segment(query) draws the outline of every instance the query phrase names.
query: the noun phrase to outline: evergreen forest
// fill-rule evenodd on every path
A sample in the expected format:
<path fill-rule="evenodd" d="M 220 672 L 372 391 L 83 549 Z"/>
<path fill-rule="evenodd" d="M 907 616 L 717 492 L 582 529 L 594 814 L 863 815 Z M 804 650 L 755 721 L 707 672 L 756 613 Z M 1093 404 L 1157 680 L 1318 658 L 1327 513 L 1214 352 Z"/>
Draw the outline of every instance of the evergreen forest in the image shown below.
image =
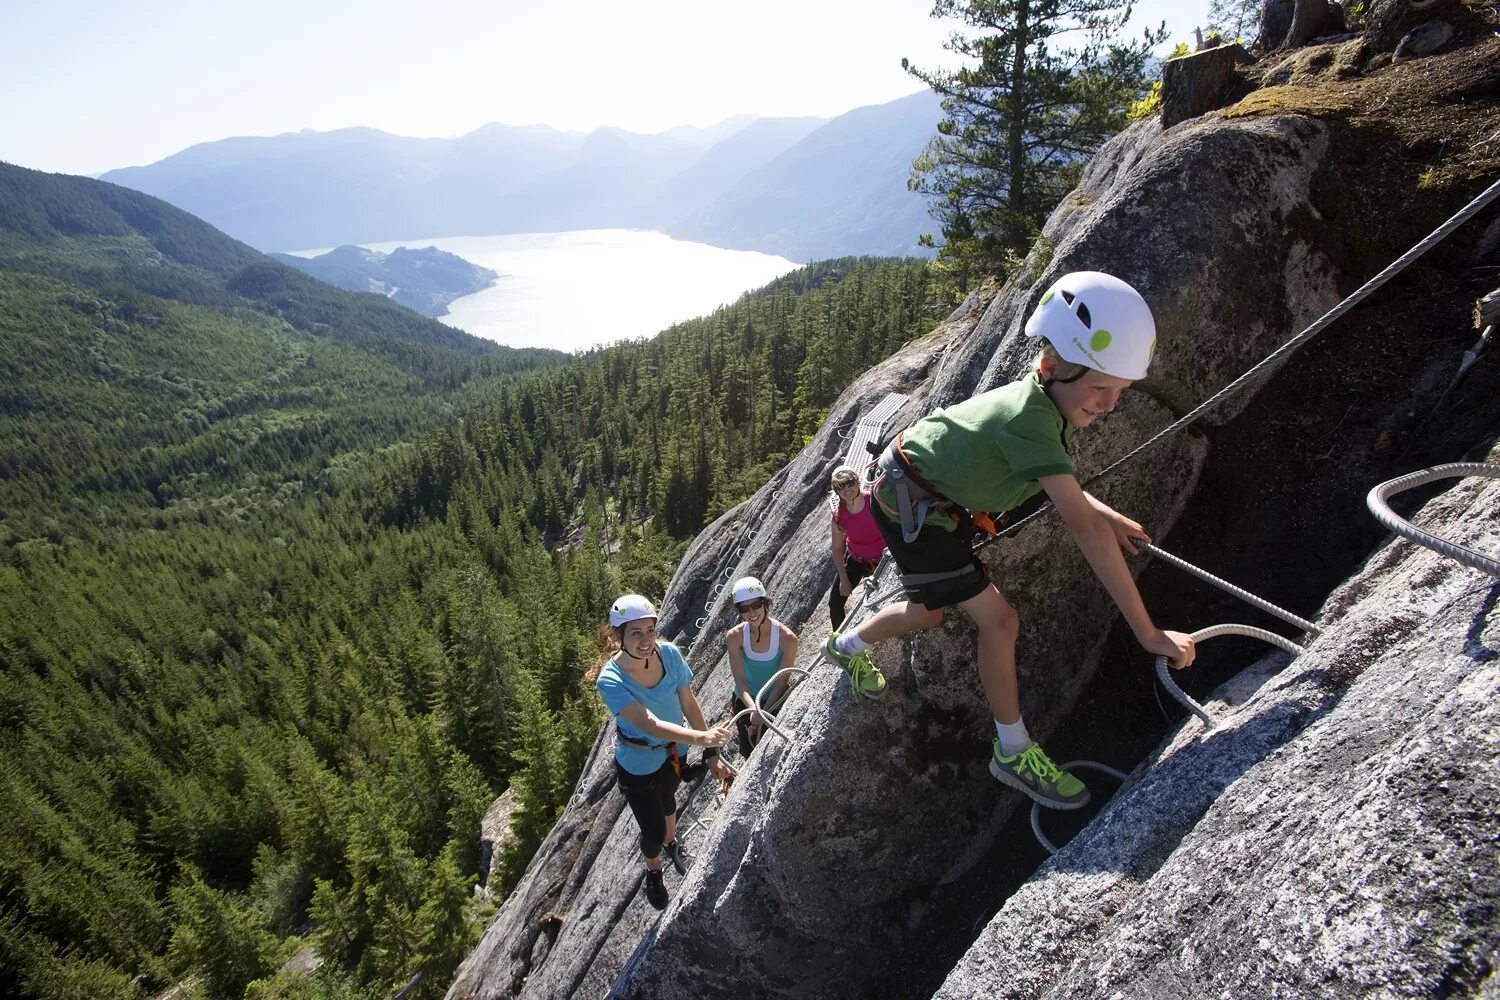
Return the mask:
<path fill-rule="evenodd" d="M 440 997 L 492 905 L 473 891 L 481 872 L 479 818 L 503 789 L 515 793 L 514 841 L 493 863 L 494 899 L 513 885 L 565 802 L 602 722 L 602 706 L 582 682 L 606 604 L 623 589 L 659 596 L 693 533 L 750 494 L 809 438 L 838 394 L 864 369 L 930 328 L 946 307 L 922 260 L 843 259 L 807 266 L 709 316 L 579 356 L 505 349 L 427 320 L 376 295 L 342 292 L 277 263 L 158 200 L 106 184 L 0 165 L 0 825 L 0 995 L 33 998 L 382 998 L 415 981 L 410 997 Z M 321 965 L 310 974 L 282 970 L 290 957 L 311 945 Z"/>

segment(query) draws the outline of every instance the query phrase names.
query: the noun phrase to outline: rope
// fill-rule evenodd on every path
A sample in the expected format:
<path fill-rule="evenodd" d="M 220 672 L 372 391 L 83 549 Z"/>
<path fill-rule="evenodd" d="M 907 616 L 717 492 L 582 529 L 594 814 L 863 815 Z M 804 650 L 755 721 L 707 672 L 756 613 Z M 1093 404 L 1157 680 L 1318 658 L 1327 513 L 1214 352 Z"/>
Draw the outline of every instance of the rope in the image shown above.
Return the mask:
<path fill-rule="evenodd" d="M 755 708 L 746 708 L 734 713 L 725 724 L 735 727 L 740 719 L 758 711 L 765 721 L 767 728 L 789 742 L 793 739 L 776 724 L 776 717 L 769 710 L 762 708 L 762 699 L 775 682 L 784 674 L 797 673 L 805 677 L 812 675 L 810 670 L 792 666 L 777 670 L 762 686 L 755 695 Z M 738 777 L 739 770 L 721 757 L 720 760 L 730 772 L 731 780 Z M 693 822 L 695 826 L 707 833 L 710 829 L 699 815 Z M 702 781 L 695 787 L 683 809 L 684 814 L 702 785 Z M 715 796 L 716 804 L 722 804 L 724 797 L 722 793 Z M 795 685 L 786 692 L 789 699 Z M 744 755 L 749 757 L 749 750 Z"/>
<path fill-rule="evenodd" d="M 1287 357 L 1370 295 L 1411 263 L 1500 196 L 1500 181 L 1496 181 L 1426 237 L 1297 335 L 1286 342 L 1257 364 L 1186 414 L 1087 480 L 1085 486 L 1101 479 L 1152 446 L 1195 422 L 1225 398 L 1245 385 L 1264 377 L 1275 363 Z M 1026 524 L 1050 510 L 1051 504 L 1045 504 L 1035 512 L 981 543 L 981 547 L 996 538 L 1013 536 Z"/>
<path fill-rule="evenodd" d="M 1280 635 L 1260 628 L 1238 624 L 1220 624 L 1194 632 L 1191 636 L 1196 643 L 1225 635 L 1239 635 L 1259 639 L 1295 655 L 1306 651 L 1303 647 Z M 1202 721 L 1206 729 L 1211 730 L 1216 727 L 1216 722 L 1206 709 L 1182 690 L 1171 676 L 1167 657 L 1159 655 L 1156 659 L 1156 674 L 1162 684 L 1174 698 Z"/>
<path fill-rule="evenodd" d="M 1102 772 L 1123 783 L 1127 777 L 1125 773 L 1109 766 L 1097 762 L 1085 760 L 1076 760 L 1064 764 L 1061 769 L 1068 771 L 1081 768 Z M 1033 802 L 1030 815 L 1031 829 L 1038 842 L 1049 855 L 1055 854 L 1058 849 L 1043 833 L 1040 823 L 1041 803 Z"/>
<path fill-rule="evenodd" d="M 1220 589 L 1297 627 L 1312 636 L 1318 635 L 1320 630 L 1316 625 L 1202 569 L 1142 539 L 1132 539 L 1139 546 L 1168 563 L 1192 574 Z"/>
<path fill-rule="evenodd" d="M 1449 541 L 1416 527 L 1390 509 L 1388 503 L 1390 497 L 1440 479 L 1474 477 L 1500 479 L 1500 466 L 1480 463 L 1450 463 L 1419 471 L 1382 483 L 1370 490 L 1366 498 L 1367 506 L 1379 522 L 1391 531 L 1492 577 L 1500 578 L 1500 561 Z"/>

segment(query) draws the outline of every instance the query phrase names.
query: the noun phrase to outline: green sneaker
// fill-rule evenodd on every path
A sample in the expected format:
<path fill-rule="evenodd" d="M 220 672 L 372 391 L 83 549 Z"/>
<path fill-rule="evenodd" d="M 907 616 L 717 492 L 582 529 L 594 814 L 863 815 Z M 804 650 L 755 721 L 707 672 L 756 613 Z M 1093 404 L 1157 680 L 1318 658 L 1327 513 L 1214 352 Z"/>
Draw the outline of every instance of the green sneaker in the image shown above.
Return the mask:
<path fill-rule="evenodd" d="M 1060 769 L 1036 742 L 1024 751 L 1009 756 L 1001 755 L 999 742 L 996 738 L 992 743 L 992 756 L 988 767 L 994 778 L 1024 793 L 1043 806 L 1061 810 L 1077 809 L 1089 803 L 1090 794 L 1085 785 L 1071 774 Z"/>
<path fill-rule="evenodd" d="M 886 692 L 886 680 L 880 670 L 874 666 L 864 651 L 851 655 L 840 652 L 835 645 L 841 634 L 831 631 L 824 645 L 825 653 L 849 673 L 854 693 L 869 698 L 879 698 Z"/>

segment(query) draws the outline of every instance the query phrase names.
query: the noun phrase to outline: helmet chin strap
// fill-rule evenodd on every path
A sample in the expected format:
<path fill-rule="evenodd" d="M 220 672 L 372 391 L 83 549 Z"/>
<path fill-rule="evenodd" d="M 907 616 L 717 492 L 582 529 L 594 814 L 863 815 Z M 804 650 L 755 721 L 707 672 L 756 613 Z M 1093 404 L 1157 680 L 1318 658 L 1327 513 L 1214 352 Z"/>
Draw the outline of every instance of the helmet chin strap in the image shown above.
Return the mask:
<path fill-rule="evenodd" d="M 1054 384 L 1069 384 L 1076 381 L 1089 371 L 1087 368 L 1083 368 L 1072 376 L 1065 378 L 1054 377 L 1041 383 L 1043 390 L 1049 389 Z"/>

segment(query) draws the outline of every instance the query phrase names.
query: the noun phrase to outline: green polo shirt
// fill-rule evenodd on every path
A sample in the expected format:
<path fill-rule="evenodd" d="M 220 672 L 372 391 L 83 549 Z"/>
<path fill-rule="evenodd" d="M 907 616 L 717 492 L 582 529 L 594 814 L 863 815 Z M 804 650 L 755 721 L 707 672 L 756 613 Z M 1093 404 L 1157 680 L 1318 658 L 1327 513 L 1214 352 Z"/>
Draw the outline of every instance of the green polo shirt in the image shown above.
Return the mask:
<path fill-rule="evenodd" d="M 903 451 L 914 468 L 947 498 L 971 511 L 1003 512 L 1012 509 L 1041 490 L 1040 477 L 1075 474 L 1066 448 L 1074 429 L 1067 425 L 1033 373 L 1023 379 L 977 395 L 922 418 L 902 434 Z M 880 491 L 881 505 L 890 511 L 895 503 L 894 489 L 886 482 Z M 929 512 L 928 521 L 953 528 L 952 520 L 940 512 Z"/>

